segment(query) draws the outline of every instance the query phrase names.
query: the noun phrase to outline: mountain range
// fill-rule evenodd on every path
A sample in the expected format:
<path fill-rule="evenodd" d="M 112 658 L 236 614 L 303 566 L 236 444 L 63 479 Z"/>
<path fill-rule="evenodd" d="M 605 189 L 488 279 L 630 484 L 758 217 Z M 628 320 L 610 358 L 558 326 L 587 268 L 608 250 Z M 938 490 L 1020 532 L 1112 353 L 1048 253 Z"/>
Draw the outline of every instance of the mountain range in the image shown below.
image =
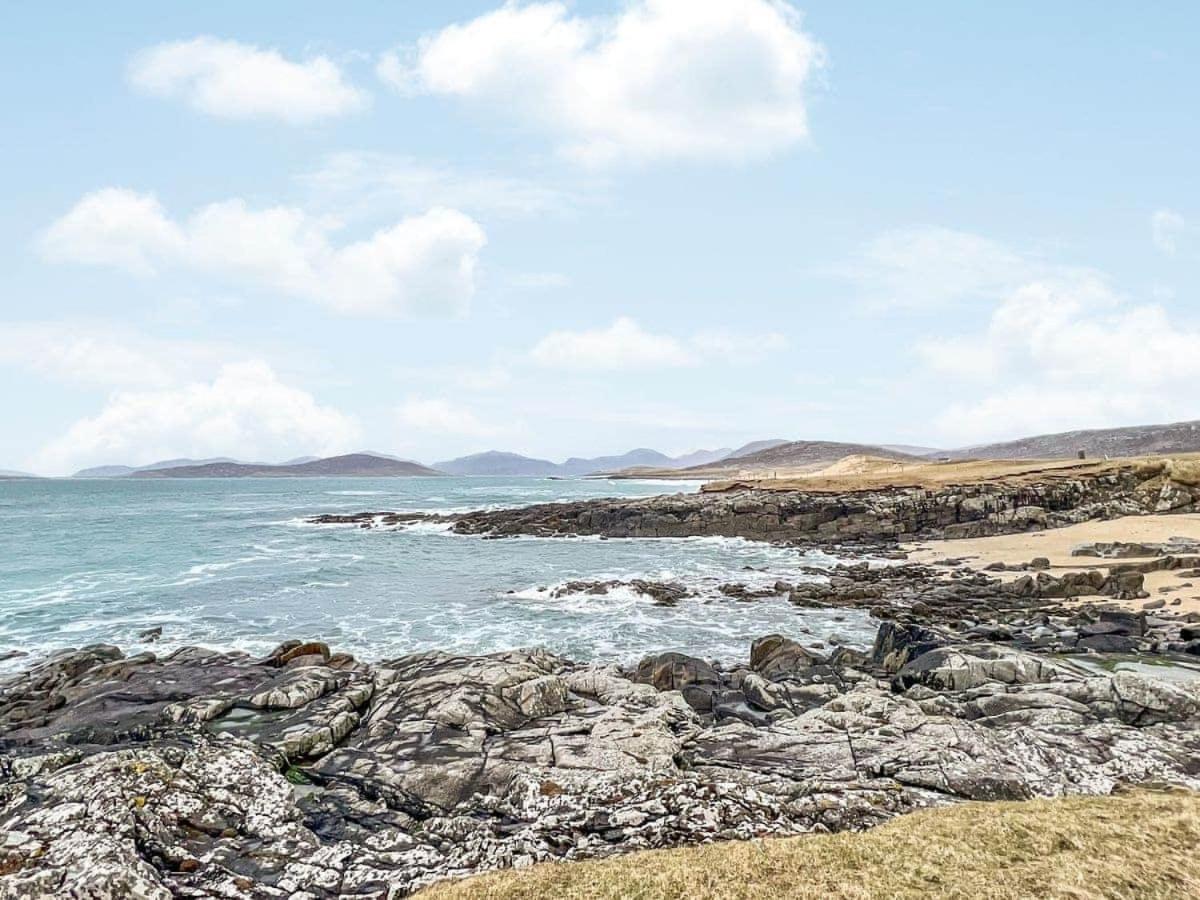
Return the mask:
<path fill-rule="evenodd" d="M 812 469 L 828 465 L 847 456 L 862 455 L 901 460 L 948 458 L 953 459 L 1070 458 L 1082 451 L 1087 457 L 1130 456 L 1160 453 L 1200 452 L 1200 420 L 1166 424 L 1064 432 L 949 450 L 907 445 L 887 444 L 875 445 L 821 441 L 758 440 L 733 449 L 700 450 L 674 457 L 643 447 L 616 456 L 575 457 L 559 462 L 502 451 L 490 451 L 436 463 L 432 467 L 369 450 L 327 458 L 304 456 L 277 464 L 241 461 L 227 457 L 164 460 L 140 466 L 108 465 L 79 470 L 74 478 L 158 478 L 345 475 L 351 476 L 474 475 L 550 477 L 575 477 L 619 472 L 627 476 L 662 476 L 680 478 L 718 478 L 776 469 Z M 33 478 L 38 476 L 11 470 L 0 470 L 1 479 Z"/>
<path fill-rule="evenodd" d="M 885 446 L 823 441 L 766 441 L 757 442 L 761 448 L 746 453 L 732 454 L 710 463 L 675 470 L 649 467 L 637 467 L 626 470 L 622 474 L 628 477 L 659 477 L 704 479 L 737 477 L 749 473 L 761 474 L 779 470 L 792 472 L 822 468 L 849 456 L 867 456 L 886 459 L 927 461 L 923 457 L 890 449 Z"/>
<path fill-rule="evenodd" d="M 639 448 L 620 455 L 589 458 L 572 457 L 561 463 L 499 451 L 490 451 L 450 460 L 434 463 L 434 468 L 452 475 L 493 476 L 507 476 L 576 477 L 620 470 L 642 466 L 675 470 L 720 459 L 733 452 L 727 448 L 719 450 L 701 450 L 673 458 L 652 449 Z"/>
<path fill-rule="evenodd" d="M 127 477 L 139 478 L 228 478 L 241 477 L 366 476 L 383 477 L 440 476 L 445 474 L 414 462 L 367 453 L 358 453 L 287 464 L 252 464 L 221 461 L 189 465 L 139 469 Z"/>
<path fill-rule="evenodd" d="M 1200 450 L 1200 419 L 1167 424 L 1073 431 L 1029 437 L 1011 441 L 970 447 L 935 454 L 958 459 L 969 458 L 992 459 L 1021 458 L 1064 458 L 1074 456 L 1081 451 L 1088 457 L 1119 457 L 1152 454 L 1190 452 Z"/>

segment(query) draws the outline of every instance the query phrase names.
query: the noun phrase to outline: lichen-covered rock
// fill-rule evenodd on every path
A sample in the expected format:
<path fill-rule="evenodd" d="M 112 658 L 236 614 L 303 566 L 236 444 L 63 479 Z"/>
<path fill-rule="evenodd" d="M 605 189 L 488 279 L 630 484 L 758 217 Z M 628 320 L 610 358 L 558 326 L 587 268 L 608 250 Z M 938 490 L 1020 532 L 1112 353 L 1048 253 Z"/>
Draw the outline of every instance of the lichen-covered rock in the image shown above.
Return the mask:
<path fill-rule="evenodd" d="M 1131 675 L 1095 676 L 1007 646 L 959 642 L 921 627 L 884 623 L 874 657 L 840 651 L 822 660 L 780 634 L 755 641 L 750 666 L 727 670 L 678 653 L 653 656 L 635 673 L 571 662 L 540 650 L 479 657 L 426 652 L 370 666 L 320 651 L 288 655 L 300 642 L 262 659 L 203 651 L 126 658 L 113 648 L 90 648 L 45 660 L 0 690 L 0 898 L 400 897 L 439 879 L 492 868 L 713 840 L 866 827 L 908 810 L 955 801 L 1111 791 L 1119 783 L 1152 781 L 1200 787 L 1200 688 Z M 707 706 L 684 699 L 697 687 L 707 692 Z M 894 678 L 883 663 L 904 660 Z"/>

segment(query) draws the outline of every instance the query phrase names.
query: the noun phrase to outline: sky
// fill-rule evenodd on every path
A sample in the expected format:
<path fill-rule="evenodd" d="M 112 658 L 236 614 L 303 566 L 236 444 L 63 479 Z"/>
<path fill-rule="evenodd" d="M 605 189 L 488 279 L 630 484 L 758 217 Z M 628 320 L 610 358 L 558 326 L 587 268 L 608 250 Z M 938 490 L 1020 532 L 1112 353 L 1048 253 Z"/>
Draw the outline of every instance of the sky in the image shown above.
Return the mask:
<path fill-rule="evenodd" d="M 0 92 L 10 123 L 0 136 L 0 467 L 60 475 L 91 465 L 219 455 L 266 461 L 368 448 L 431 462 L 492 448 L 556 459 L 650 446 L 672 454 L 774 437 L 954 447 L 1050 431 L 1200 418 L 1200 116 L 1199 6 L 1192 3 L 787 3 L 770 0 L 627 0 L 623 2 L 285 2 L 170 4 L 117 0 L 103 4 L 6 4 Z"/>

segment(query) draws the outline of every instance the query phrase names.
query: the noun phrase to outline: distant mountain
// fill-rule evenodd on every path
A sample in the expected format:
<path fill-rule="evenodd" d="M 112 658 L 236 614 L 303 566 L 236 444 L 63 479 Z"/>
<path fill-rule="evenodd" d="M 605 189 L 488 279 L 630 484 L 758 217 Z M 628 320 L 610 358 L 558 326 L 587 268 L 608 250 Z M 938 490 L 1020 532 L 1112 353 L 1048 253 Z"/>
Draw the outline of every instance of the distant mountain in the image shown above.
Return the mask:
<path fill-rule="evenodd" d="M 728 457 L 735 452 L 732 448 L 721 448 L 714 450 L 698 450 L 674 458 L 673 463 L 677 468 L 685 468 L 713 463 Z"/>
<path fill-rule="evenodd" d="M 164 469 L 184 467 L 190 467 L 220 463 L 234 463 L 239 461 L 226 457 L 200 459 L 180 458 L 160 461 L 142 466 L 110 465 L 87 468 L 74 473 L 72 477 L 85 478 L 120 477 L 127 476 L 139 471 L 154 471 Z"/>
<path fill-rule="evenodd" d="M 75 472 L 72 477 L 81 478 L 102 478 L 127 476 L 138 470 L 133 467 L 122 465 L 106 465 L 87 468 Z"/>
<path fill-rule="evenodd" d="M 551 461 L 527 457 L 514 453 L 498 451 L 488 451 L 451 460 L 434 463 L 434 468 L 452 475 L 465 476 L 527 476 L 532 477 L 556 475 L 561 474 L 559 466 Z"/>
<path fill-rule="evenodd" d="M 435 469 L 454 475 L 481 476 L 577 477 L 615 471 L 637 466 L 674 469 L 695 464 L 692 459 L 722 458 L 727 451 L 696 451 L 683 457 L 673 458 L 652 449 L 639 448 L 620 455 L 589 458 L 572 457 L 561 463 L 499 451 L 491 451 L 435 463 Z"/>
<path fill-rule="evenodd" d="M 828 441 L 794 441 L 774 445 L 752 453 L 727 458 L 707 468 L 727 468 L 731 470 L 758 470 L 818 468 L 832 463 L 851 455 L 862 455 L 893 459 L 918 459 L 914 455 L 890 450 L 882 446 Z"/>
<path fill-rule="evenodd" d="M 573 457 L 566 460 L 560 467 L 563 474 L 569 476 L 580 476 L 615 471 L 633 466 L 656 466 L 672 468 L 676 467 L 674 460 L 661 452 L 646 448 L 638 448 L 621 455 L 586 458 Z"/>
<path fill-rule="evenodd" d="M 1089 457 L 1115 457 L 1165 453 L 1200 452 L 1200 420 L 1168 424 L 1075 431 L 1029 437 L 1011 441 L 963 448 L 941 454 L 952 458 L 1013 459 L 1065 458 L 1074 457 L 1081 449 Z"/>
<path fill-rule="evenodd" d="M 9 479 L 30 479 L 40 477 L 30 473 L 20 472 L 22 471 L 0 469 L 0 478 Z"/>
<path fill-rule="evenodd" d="M 773 441 L 754 442 L 765 448 L 738 455 L 737 451 L 717 461 L 680 469 L 632 467 L 621 473 L 626 477 L 652 477 L 710 479 L 732 478 L 744 476 L 770 477 L 773 472 L 794 474 L 798 472 L 819 470 L 849 456 L 865 456 L 887 459 L 925 461 L 922 457 L 896 451 L 881 446 L 825 441 L 803 441 L 783 442 Z"/>
<path fill-rule="evenodd" d="M 744 457 L 788 443 L 786 439 L 766 439 L 748 443 L 726 454 L 722 459 L 732 459 Z"/>
<path fill-rule="evenodd" d="M 941 456 L 945 455 L 946 451 L 942 449 L 922 446 L 899 444 L 883 444 L 879 445 L 884 449 L 914 456 Z"/>
<path fill-rule="evenodd" d="M 219 463 L 240 463 L 241 461 L 227 457 L 215 457 L 202 459 L 180 458 L 166 460 L 153 463 L 143 466 L 135 467 L 140 471 L 148 471 L 192 466 L 207 465 Z"/>
<path fill-rule="evenodd" d="M 217 462 L 197 465 L 137 470 L 127 477 L 135 478 L 212 478 L 267 477 L 370 476 L 381 477 L 437 476 L 443 473 L 414 462 L 363 453 L 358 453 L 313 460 L 305 463 L 276 465 L 229 462 Z"/>

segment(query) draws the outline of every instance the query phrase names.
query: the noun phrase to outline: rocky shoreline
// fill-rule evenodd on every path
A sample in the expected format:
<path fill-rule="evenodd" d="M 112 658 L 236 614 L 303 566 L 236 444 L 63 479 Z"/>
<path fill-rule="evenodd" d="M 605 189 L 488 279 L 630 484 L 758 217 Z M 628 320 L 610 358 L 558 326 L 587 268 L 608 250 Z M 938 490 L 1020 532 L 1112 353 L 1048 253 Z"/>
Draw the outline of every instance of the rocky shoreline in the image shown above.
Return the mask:
<path fill-rule="evenodd" d="M 548 859 L 575 859 L 717 839 L 869 827 L 905 811 L 964 800 L 1107 793 L 1119 784 L 1154 782 L 1200 788 L 1200 685 L 1171 683 L 1126 672 L 1096 675 L 1044 655 L 887 620 L 868 654 L 840 648 L 823 655 L 778 634 L 754 641 L 747 662 L 726 667 L 678 653 L 652 655 L 630 669 L 580 664 L 535 649 L 475 658 L 432 652 L 367 665 L 318 642 L 287 642 L 263 659 L 190 647 L 162 657 L 101 646 L 57 654 L 0 687 L 0 898 L 86 894 L 90 897 L 400 897 L 439 879 Z"/>
<path fill-rule="evenodd" d="M 1200 614 L 1178 615 L 1142 590 L 1147 565 L 1200 569 L 1196 547 L 1173 542 L 1154 563 L 1118 563 L 1108 570 L 1050 573 L 1038 559 L 1004 565 L 1016 579 L 971 570 L 952 558 L 926 565 L 901 562 L 900 537 L 996 533 L 1139 512 L 1196 510 L 1200 492 L 1144 465 L 1091 481 L 822 495 L 755 491 L 547 505 L 445 518 L 460 533 L 488 536 L 590 534 L 612 537 L 714 534 L 868 549 L 873 559 L 815 571 L 821 582 L 720 585 L 731 609 L 771 597 L 802 606 L 868 610 L 880 627 L 869 652 L 773 633 L 752 642 L 746 660 L 718 662 L 675 652 L 654 653 L 626 667 L 573 661 L 536 648 L 478 657 L 431 651 L 368 664 L 317 641 L 288 641 L 262 658 L 189 646 L 164 655 L 97 646 L 58 653 L 0 684 L 0 898 L 84 895 L 91 897 L 404 897 L 433 882 L 496 868 L 759 835 L 864 829 L 912 809 L 976 800 L 1107 793 L 1122 784 L 1169 784 L 1200 790 L 1200 680 L 1173 682 L 1121 669 L 1125 659 L 1186 665 L 1200 658 Z M 668 582 L 599 580 L 558 587 L 585 596 L 630 588 L 659 606 L 694 602 L 686 587 Z M 400 512 L 314 518 L 321 523 L 387 528 L 426 518 Z M 1106 545 L 1095 551 L 1117 559 L 1134 549 Z"/>
<path fill-rule="evenodd" d="M 1086 477 L 1064 477 L 1047 474 L 1039 480 L 997 480 L 932 489 L 909 487 L 833 492 L 752 489 L 737 486 L 722 491 L 635 498 L 580 500 L 442 516 L 382 511 L 314 516 L 310 523 L 392 528 L 418 521 L 444 522 L 457 533 L 490 537 L 532 536 L 673 537 L 718 536 L 821 545 L 912 541 L 916 539 L 957 539 L 1065 526 L 1090 520 L 1156 513 L 1200 512 L 1200 485 L 1176 479 L 1168 462 L 1130 463 Z"/>

